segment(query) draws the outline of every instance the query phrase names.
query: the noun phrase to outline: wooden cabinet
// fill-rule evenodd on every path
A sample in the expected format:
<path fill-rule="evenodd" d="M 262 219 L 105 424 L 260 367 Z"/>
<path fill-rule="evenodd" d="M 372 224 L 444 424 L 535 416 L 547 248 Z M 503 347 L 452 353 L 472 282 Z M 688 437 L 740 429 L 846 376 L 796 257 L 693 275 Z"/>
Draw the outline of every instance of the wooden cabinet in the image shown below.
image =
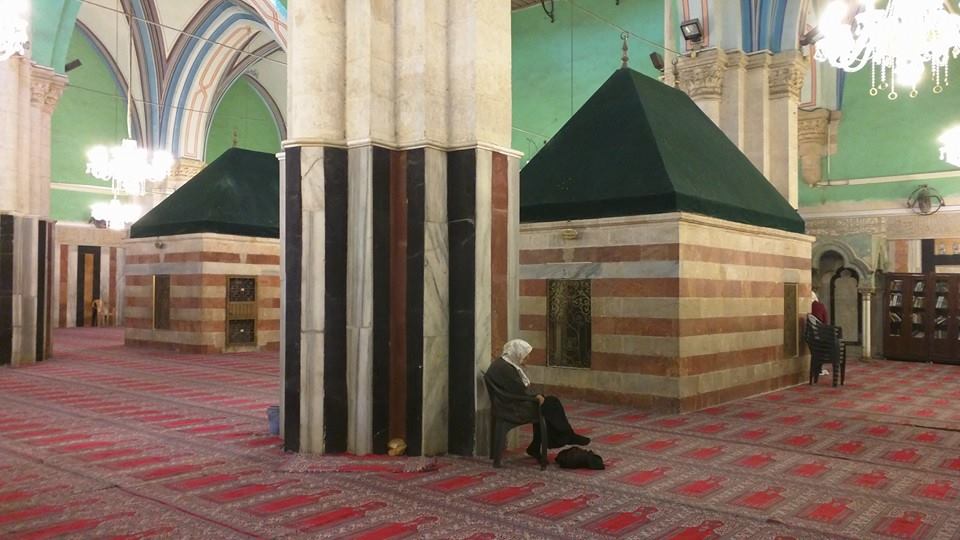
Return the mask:
<path fill-rule="evenodd" d="M 960 276 L 945 274 L 889 274 L 887 278 L 887 285 L 884 296 L 886 308 L 886 322 L 884 338 L 884 353 L 887 358 L 909 360 L 960 363 L 960 293 Z"/>

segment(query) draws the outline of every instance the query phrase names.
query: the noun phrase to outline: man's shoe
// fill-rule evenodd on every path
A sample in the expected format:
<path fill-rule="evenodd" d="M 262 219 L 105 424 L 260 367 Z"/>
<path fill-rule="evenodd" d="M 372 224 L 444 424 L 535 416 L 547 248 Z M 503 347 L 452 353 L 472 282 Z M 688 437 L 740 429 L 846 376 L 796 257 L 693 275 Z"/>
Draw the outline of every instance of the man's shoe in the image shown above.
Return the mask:
<path fill-rule="evenodd" d="M 577 434 L 574 434 L 569 437 L 568 442 L 569 444 L 583 446 L 589 445 L 592 440 L 588 437 Z"/>
<path fill-rule="evenodd" d="M 532 445 L 528 446 L 526 450 L 526 454 L 531 457 L 535 459 L 539 460 L 540 454 L 539 442 L 536 446 Z"/>

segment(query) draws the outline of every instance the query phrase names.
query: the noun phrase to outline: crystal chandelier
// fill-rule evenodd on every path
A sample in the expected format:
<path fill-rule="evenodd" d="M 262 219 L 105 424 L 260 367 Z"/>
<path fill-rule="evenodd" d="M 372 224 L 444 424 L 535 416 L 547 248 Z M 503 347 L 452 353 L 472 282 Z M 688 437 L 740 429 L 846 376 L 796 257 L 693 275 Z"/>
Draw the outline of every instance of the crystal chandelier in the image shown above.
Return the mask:
<path fill-rule="evenodd" d="M 123 194 L 134 196 L 144 196 L 146 183 L 163 181 L 168 175 L 174 163 L 173 155 L 164 151 L 150 151 L 138 147 L 137 142 L 130 138 L 124 138 L 119 146 L 108 147 L 104 146 L 95 146 L 87 152 L 87 173 L 99 179 L 111 182 L 114 195 Z"/>
<path fill-rule="evenodd" d="M 910 96 L 914 97 L 926 70 L 926 64 L 930 63 L 930 76 L 934 84 L 933 92 L 939 94 L 949 82 L 949 58 L 960 56 L 960 16 L 949 13 L 945 8 L 943 0 L 889 0 L 885 8 L 874 7 L 875 0 L 834 0 L 824 11 L 818 28 L 821 38 L 816 45 L 815 59 L 850 72 L 858 71 L 870 63 L 872 74 L 870 94 L 875 96 L 882 90 L 889 90 L 888 99 L 897 99 L 897 86 L 911 88 Z M 858 10 L 851 20 L 851 4 Z"/>
<path fill-rule="evenodd" d="M 956 126 L 943 133 L 938 140 L 941 144 L 940 151 L 940 158 L 946 162 L 960 168 L 960 126 Z"/>
<path fill-rule="evenodd" d="M 29 40 L 28 27 L 30 0 L 0 0 L 0 61 L 6 60 L 15 54 L 24 54 Z"/>
<path fill-rule="evenodd" d="M 125 229 L 127 225 L 136 221 L 141 216 L 141 209 L 138 205 L 121 203 L 115 195 L 109 203 L 96 203 L 91 206 L 91 217 L 96 220 L 101 221 L 106 221 L 109 228 L 116 230 L 121 230 Z"/>
<path fill-rule="evenodd" d="M 169 175 L 174 163 L 173 157 L 169 152 L 158 150 L 150 151 L 139 147 L 132 136 L 132 116 L 134 107 L 132 89 L 128 86 L 126 113 L 127 135 L 117 147 L 96 146 L 88 150 L 86 172 L 98 179 L 111 182 L 114 199 L 111 203 L 115 208 L 120 204 L 117 200 L 117 195 L 142 196 L 146 194 L 146 182 L 161 182 Z M 133 45 L 130 39 L 128 54 L 130 63 L 128 73 L 133 74 Z M 131 18 L 131 35 L 133 35 Z"/>

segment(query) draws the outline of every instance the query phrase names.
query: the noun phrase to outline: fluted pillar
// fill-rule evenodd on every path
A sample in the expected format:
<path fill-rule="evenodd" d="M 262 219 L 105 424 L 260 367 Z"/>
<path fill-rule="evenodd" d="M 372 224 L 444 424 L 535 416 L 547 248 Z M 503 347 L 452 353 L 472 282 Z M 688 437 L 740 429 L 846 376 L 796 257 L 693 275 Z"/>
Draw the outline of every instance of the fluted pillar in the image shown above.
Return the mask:
<path fill-rule="evenodd" d="M 516 291 L 509 276 L 518 263 L 511 247 L 518 222 L 518 154 L 510 150 L 510 3 L 506 0 L 396 0 L 324 0 L 290 5 L 290 127 L 285 149 L 284 221 L 282 235 L 285 248 L 284 353 L 284 431 L 286 448 L 307 452 L 383 453 L 391 438 L 403 438 L 410 454 L 473 453 L 485 440 L 485 404 L 479 373 L 518 323 L 507 307 Z"/>

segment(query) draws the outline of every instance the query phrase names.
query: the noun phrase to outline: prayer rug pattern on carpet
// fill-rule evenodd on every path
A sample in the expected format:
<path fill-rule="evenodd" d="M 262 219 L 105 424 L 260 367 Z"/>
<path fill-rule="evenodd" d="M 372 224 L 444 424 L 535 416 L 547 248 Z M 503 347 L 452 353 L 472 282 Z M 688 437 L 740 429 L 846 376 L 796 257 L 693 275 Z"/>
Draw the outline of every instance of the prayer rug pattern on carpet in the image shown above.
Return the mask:
<path fill-rule="evenodd" d="M 113 329 L 70 329 L 55 332 L 55 359 L 29 368 L 0 369 L 0 538 L 332 538 L 377 539 L 650 538 L 679 539 L 871 538 L 946 539 L 960 536 L 960 367 L 885 362 L 851 363 L 844 388 L 801 386 L 685 415 L 656 415 L 633 409 L 572 402 L 566 405 L 574 425 L 594 439 L 590 447 L 605 458 L 606 471 L 567 471 L 553 465 L 544 473 L 523 452 L 510 452 L 502 469 L 491 469 L 489 459 L 444 457 L 400 466 L 390 458 L 305 458 L 282 453 L 278 439 L 266 433 L 265 408 L 279 397 L 277 354 L 190 355 L 121 346 L 123 332 Z"/>

